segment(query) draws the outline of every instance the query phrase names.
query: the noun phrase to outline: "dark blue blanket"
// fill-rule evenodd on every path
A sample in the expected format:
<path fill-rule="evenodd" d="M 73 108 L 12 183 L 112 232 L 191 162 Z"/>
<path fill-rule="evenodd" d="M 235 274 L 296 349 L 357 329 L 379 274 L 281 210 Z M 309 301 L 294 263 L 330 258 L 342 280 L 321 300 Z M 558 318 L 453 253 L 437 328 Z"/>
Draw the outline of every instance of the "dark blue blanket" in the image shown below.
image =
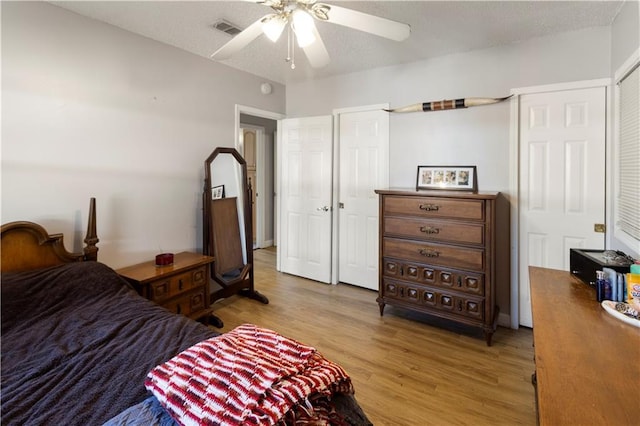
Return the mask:
<path fill-rule="evenodd" d="M 29 272 L 2 274 L 1 290 L 1 425 L 101 425 L 109 420 L 111 425 L 170 425 L 173 421 L 144 387 L 145 377 L 151 369 L 197 343 L 218 334 L 204 325 L 169 311 L 141 297 L 108 266 L 95 262 L 81 262 Z M 348 425 L 367 425 L 371 424 L 352 395 L 337 394 L 332 401 Z"/>
<path fill-rule="evenodd" d="M 2 321 L 1 350 L 1 424 L 6 425 L 100 425 L 129 407 L 141 402 L 149 396 L 144 387 L 144 380 L 149 370 L 198 342 L 217 334 L 201 324 L 170 312 L 141 297 L 108 266 L 95 262 L 81 262 L 25 273 L 6 273 L 2 275 L 1 312 Z"/>

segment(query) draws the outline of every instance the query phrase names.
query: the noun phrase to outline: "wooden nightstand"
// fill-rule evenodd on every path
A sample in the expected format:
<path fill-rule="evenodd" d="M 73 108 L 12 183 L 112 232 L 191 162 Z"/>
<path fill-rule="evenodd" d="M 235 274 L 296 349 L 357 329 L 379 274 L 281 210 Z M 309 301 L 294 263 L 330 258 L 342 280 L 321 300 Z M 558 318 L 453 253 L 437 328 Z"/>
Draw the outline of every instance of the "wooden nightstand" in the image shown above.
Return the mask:
<path fill-rule="evenodd" d="M 145 262 L 120 269 L 115 271 L 133 285 L 142 296 L 162 306 L 175 313 L 184 315 L 194 319 L 199 319 L 210 315 L 212 311 L 209 301 L 209 264 L 214 261 L 214 257 L 188 252 L 184 252 L 174 255 L 174 264 L 166 266 L 156 266 L 154 261 Z"/>

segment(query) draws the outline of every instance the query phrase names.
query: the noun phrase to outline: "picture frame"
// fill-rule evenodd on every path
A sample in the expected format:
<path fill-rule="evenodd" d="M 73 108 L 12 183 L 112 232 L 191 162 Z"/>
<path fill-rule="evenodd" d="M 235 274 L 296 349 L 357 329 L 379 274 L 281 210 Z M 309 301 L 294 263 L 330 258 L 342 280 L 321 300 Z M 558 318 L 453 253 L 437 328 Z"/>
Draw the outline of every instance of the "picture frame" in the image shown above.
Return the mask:
<path fill-rule="evenodd" d="M 417 168 L 416 190 L 426 189 L 431 190 L 463 191 L 472 192 L 477 192 L 477 179 L 476 166 L 441 166 L 419 165 Z"/>
<path fill-rule="evenodd" d="M 212 198 L 213 200 L 225 198 L 225 194 L 224 185 L 218 185 L 220 186 L 216 186 L 212 187 Z"/>

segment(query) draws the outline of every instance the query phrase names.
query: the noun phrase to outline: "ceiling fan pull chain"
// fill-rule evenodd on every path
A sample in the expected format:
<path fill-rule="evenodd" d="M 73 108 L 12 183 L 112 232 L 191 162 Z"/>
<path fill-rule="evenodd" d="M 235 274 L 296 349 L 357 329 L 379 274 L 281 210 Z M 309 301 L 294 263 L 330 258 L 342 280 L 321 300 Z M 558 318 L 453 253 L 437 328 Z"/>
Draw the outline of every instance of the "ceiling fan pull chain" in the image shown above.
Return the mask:
<path fill-rule="evenodd" d="M 293 30 L 291 26 L 292 25 L 288 25 L 288 56 L 287 61 L 292 63 L 291 64 L 291 70 L 295 69 L 295 50 L 294 41 Z"/>
<path fill-rule="evenodd" d="M 291 62 L 291 29 L 288 25 L 287 28 L 287 56 L 285 60 L 287 63 Z"/>

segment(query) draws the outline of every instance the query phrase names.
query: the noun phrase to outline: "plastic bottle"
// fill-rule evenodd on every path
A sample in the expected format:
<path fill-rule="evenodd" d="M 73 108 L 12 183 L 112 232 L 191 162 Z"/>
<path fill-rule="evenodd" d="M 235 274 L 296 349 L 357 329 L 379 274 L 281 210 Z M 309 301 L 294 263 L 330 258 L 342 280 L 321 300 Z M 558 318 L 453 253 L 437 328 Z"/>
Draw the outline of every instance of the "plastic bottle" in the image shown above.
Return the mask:
<path fill-rule="evenodd" d="M 602 271 L 596 271 L 596 277 L 597 275 L 596 284 L 596 297 L 598 302 L 601 302 L 606 299 L 604 298 L 605 288 L 604 289 L 605 283 L 604 272 Z"/>
<path fill-rule="evenodd" d="M 609 279 L 605 278 L 604 281 L 604 300 L 612 300 L 612 288 L 611 283 Z"/>

